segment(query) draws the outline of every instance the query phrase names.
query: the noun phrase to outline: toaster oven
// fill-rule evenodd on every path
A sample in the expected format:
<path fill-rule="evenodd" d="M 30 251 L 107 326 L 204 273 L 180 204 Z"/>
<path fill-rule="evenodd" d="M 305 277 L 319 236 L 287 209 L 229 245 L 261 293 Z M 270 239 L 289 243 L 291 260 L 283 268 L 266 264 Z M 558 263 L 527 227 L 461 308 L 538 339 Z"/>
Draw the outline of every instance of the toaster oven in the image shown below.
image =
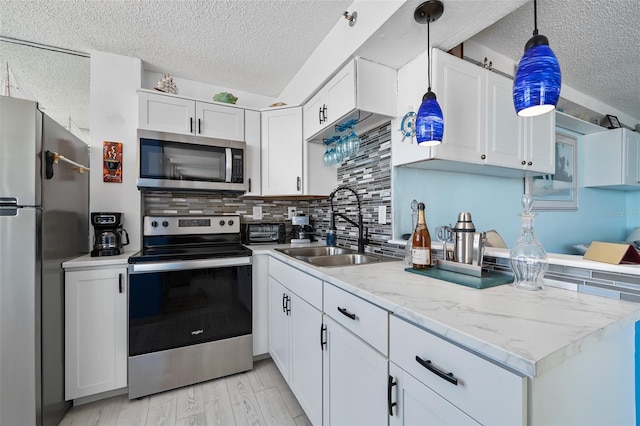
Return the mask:
<path fill-rule="evenodd" d="M 243 228 L 243 242 L 246 244 L 281 244 L 285 243 L 286 233 L 284 223 L 247 223 Z"/>

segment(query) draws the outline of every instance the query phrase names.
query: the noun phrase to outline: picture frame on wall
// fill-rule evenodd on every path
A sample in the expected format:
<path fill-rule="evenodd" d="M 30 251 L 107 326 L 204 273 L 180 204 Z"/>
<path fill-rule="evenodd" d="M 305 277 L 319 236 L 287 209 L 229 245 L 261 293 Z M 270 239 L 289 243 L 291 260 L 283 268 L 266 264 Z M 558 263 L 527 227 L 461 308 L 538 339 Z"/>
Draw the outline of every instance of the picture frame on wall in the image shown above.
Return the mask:
<path fill-rule="evenodd" d="M 577 142 L 574 137 L 560 133 L 556 133 L 555 154 L 555 173 L 552 175 L 541 175 L 527 176 L 525 179 L 525 192 L 531 195 L 533 199 L 533 203 L 532 210 L 578 210 L 577 173 Z"/>

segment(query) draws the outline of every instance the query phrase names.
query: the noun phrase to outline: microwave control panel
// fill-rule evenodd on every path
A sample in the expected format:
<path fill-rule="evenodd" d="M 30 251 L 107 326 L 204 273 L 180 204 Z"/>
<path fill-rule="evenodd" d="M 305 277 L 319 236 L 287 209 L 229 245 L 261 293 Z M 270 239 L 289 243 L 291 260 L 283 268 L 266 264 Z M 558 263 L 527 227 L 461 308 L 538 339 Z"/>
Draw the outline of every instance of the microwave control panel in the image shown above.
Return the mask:
<path fill-rule="evenodd" d="M 232 149 L 232 170 L 231 183 L 243 183 L 244 175 L 244 167 L 243 150 L 239 149 Z"/>

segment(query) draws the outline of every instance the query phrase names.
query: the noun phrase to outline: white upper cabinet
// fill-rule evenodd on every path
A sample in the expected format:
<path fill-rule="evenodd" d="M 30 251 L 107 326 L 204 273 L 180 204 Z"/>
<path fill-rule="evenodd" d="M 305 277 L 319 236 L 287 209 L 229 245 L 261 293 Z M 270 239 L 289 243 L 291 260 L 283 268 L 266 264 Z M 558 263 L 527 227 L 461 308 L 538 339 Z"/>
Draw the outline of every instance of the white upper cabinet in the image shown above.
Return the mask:
<path fill-rule="evenodd" d="M 245 110 L 245 131 L 246 153 L 245 161 L 247 184 L 247 190 L 245 196 L 261 196 L 261 114 L 259 111 Z"/>
<path fill-rule="evenodd" d="M 262 112 L 261 122 L 262 130 L 262 196 L 290 195 L 302 195 L 303 159 L 302 128 L 302 111 L 300 107 L 288 107 Z"/>
<path fill-rule="evenodd" d="M 529 118 L 518 117 L 513 107 L 512 94 L 512 80 L 494 72 L 433 48 L 432 63 L 433 89 L 441 106 L 445 122 L 443 144 L 431 148 L 419 147 L 408 140 L 394 145 L 392 160 L 394 166 L 409 165 L 415 167 L 504 176 L 522 176 L 526 174 L 539 173 L 551 174 L 555 172 L 555 113 Z"/>
<path fill-rule="evenodd" d="M 583 136 L 584 160 L 584 187 L 599 187 L 608 189 L 627 190 L 640 190 L 639 158 L 640 152 L 640 134 L 624 128 L 620 128 Z"/>
<path fill-rule="evenodd" d="M 195 102 L 197 125 L 195 131 L 198 136 L 202 136 L 229 140 L 244 141 L 245 137 L 244 129 L 245 111 L 239 108 L 201 102 Z"/>
<path fill-rule="evenodd" d="M 183 134 L 188 134 L 230 140 L 244 141 L 244 109 L 232 106 L 228 106 L 186 99 L 170 95 L 152 93 L 144 91 L 139 91 L 139 120 L 138 127 L 144 129 Z"/>
<path fill-rule="evenodd" d="M 434 91 L 441 106 L 445 122 L 444 130 L 443 143 L 431 149 L 433 155 L 438 158 L 481 164 L 485 161 L 481 157 L 485 150 L 485 112 L 486 82 L 484 74 L 479 72 L 480 68 L 468 62 L 462 61 L 455 57 L 434 49 L 433 62 Z"/>
<path fill-rule="evenodd" d="M 335 132 L 334 125 L 347 118 L 358 117 L 358 111 L 374 114 L 375 118 L 367 119 L 366 123 L 367 127 L 378 122 L 380 117 L 385 117 L 389 119 L 397 114 L 396 101 L 397 74 L 395 70 L 386 66 L 360 58 L 355 58 L 335 74 L 303 107 L 304 123 L 304 140 L 326 138 Z"/>
<path fill-rule="evenodd" d="M 194 134 L 195 102 L 191 100 L 164 95 L 143 92 L 139 92 L 139 122 L 138 127 L 144 129 L 183 134 Z"/>

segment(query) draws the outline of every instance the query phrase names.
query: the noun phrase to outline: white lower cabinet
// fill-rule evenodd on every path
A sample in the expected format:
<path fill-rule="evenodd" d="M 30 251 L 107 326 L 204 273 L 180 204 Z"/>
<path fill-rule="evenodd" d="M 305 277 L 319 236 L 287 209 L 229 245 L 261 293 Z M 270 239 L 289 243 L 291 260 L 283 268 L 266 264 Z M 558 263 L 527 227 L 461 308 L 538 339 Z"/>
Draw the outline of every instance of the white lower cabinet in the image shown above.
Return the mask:
<path fill-rule="evenodd" d="M 449 425 L 454 426 L 475 425 L 479 424 L 459 409 L 447 401 L 428 387 L 390 361 L 389 366 L 388 397 L 389 421 L 390 426 L 402 426 L 417 425 L 425 426 L 432 425 Z"/>
<path fill-rule="evenodd" d="M 256 254 L 254 253 L 252 257 L 252 319 L 253 353 L 254 356 L 267 354 L 269 350 L 269 296 L 268 273 L 268 262 L 269 256 L 265 254 Z"/>
<path fill-rule="evenodd" d="M 447 402 L 457 409 L 452 411 L 451 417 L 443 418 L 443 424 L 456 424 L 461 412 L 480 424 L 500 424 L 517 425 L 526 424 L 526 378 L 507 370 L 429 332 L 394 316 L 390 317 L 390 361 L 412 376 L 443 399 L 436 404 Z"/>
<path fill-rule="evenodd" d="M 310 276 L 277 260 L 269 258 L 269 353 L 313 425 L 322 425 L 322 350 L 320 344 L 320 334 L 322 323 L 322 313 L 316 306 L 321 307 L 321 302 L 316 295 L 322 292 L 322 282 L 318 279 Z M 295 289 L 298 284 L 301 295 L 296 294 L 287 285 Z M 312 304 L 308 303 L 300 296 L 306 296 Z M 316 285 L 319 293 L 313 290 Z"/>
<path fill-rule="evenodd" d="M 382 425 L 387 424 L 387 391 L 388 363 L 387 358 L 325 314 L 324 319 L 326 327 L 326 350 L 324 354 L 322 367 L 323 371 L 324 404 L 323 408 L 325 425 Z"/>
<path fill-rule="evenodd" d="M 65 399 L 70 400 L 121 388 L 127 387 L 127 268 L 119 266 L 93 270 L 65 271 Z"/>

